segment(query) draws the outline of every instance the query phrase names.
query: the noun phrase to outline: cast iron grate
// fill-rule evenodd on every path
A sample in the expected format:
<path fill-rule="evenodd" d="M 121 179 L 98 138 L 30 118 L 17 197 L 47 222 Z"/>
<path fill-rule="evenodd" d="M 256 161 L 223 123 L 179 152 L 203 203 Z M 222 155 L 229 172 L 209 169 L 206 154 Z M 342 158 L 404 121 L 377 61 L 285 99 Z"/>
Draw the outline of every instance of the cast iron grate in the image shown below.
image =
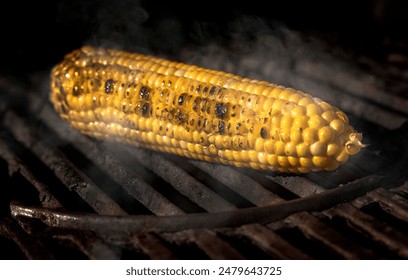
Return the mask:
<path fill-rule="evenodd" d="M 365 138 L 371 145 L 335 172 L 323 172 L 301 176 L 286 174 L 274 174 L 205 163 L 110 143 L 101 143 L 78 134 L 59 119 L 48 102 L 46 89 L 32 91 L 4 79 L 0 80 L 0 129 L 0 177 L 2 184 L 0 203 L 0 242 L 2 249 L 1 258 L 56 259 L 311 259 L 393 259 L 408 258 L 407 224 L 408 220 L 408 192 L 407 177 L 403 169 L 408 163 L 406 150 L 408 139 L 407 119 L 406 100 L 397 96 L 391 96 L 392 101 L 380 104 L 385 92 L 375 88 L 369 96 L 361 89 L 370 83 L 368 77 L 358 74 L 354 76 L 336 67 L 339 75 L 320 80 L 316 73 L 330 70 L 327 65 L 306 58 L 291 64 L 292 77 L 290 83 L 320 94 L 324 91 L 328 93 L 329 101 L 348 111 L 357 129 L 365 131 Z M 245 58 L 237 68 L 254 74 L 266 78 L 269 60 L 259 56 L 263 49 L 254 49 L 254 57 Z M 219 57 L 210 57 L 203 53 L 190 61 L 209 67 L 203 61 L 220 61 Z M 222 52 L 209 52 L 211 56 L 223 55 Z M 235 58 L 224 54 L 226 60 Z M 345 87 L 344 80 L 350 81 Z"/>

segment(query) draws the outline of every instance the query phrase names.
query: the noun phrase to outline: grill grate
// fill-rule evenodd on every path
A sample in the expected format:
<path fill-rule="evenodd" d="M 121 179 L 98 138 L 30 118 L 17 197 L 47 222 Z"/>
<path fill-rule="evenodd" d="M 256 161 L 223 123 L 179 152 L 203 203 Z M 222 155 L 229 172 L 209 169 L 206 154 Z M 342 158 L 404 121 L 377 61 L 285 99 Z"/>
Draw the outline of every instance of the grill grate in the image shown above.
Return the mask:
<path fill-rule="evenodd" d="M 371 77 L 360 73 L 348 73 L 344 66 L 307 58 L 298 59 L 274 74 L 278 79 L 269 76 L 273 61 L 277 61 L 277 53 L 265 49 L 273 38 L 265 37 L 249 52 L 243 51 L 237 66 L 235 60 L 224 48 L 198 54 L 185 49 L 183 60 L 213 68 L 208 62 L 235 66 L 238 74 L 277 81 L 310 91 L 351 113 L 351 122 L 366 133 L 365 138 L 371 145 L 334 172 L 323 172 L 299 176 L 241 169 L 189 160 L 112 143 L 102 143 L 80 135 L 60 120 L 42 94 L 48 90 L 30 91 L 5 79 L 0 79 L 0 131 L 0 178 L 3 183 L 0 198 L 0 246 L 7 249 L 0 252 L 1 258 L 56 259 L 276 259 L 363 259 L 408 258 L 407 224 L 408 220 L 408 188 L 405 168 L 408 162 L 406 150 L 408 140 L 407 113 L 404 99 L 396 95 L 381 103 L 386 93 Z M 333 75 L 320 75 L 327 71 Z"/>

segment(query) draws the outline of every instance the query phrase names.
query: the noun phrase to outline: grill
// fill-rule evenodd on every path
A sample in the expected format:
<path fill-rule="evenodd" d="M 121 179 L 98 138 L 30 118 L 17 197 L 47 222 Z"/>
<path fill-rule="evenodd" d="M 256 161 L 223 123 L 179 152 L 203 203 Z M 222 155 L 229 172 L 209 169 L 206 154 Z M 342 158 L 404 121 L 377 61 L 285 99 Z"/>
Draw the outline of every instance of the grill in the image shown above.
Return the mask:
<path fill-rule="evenodd" d="M 8 259 L 408 259 L 408 177 L 405 169 L 408 164 L 408 100 L 401 93 L 404 70 L 393 65 L 393 88 L 386 83 L 388 76 L 381 70 L 384 66 L 369 60 L 370 71 L 362 71 L 320 50 L 312 50 L 309 45 L 298 45 L 299 35 L 286 31 L 257 35 L 250 47 L 238 42 L 233 48 L 212 44 L 200 48 L 186 47 L 175 58 L 191 63 L 292 86 L 317 95 L 347 112 L 354 127 L 363 133 L 368 147 L 334 172 L 322 172 L 304 175 L 277 174 L 206 163 L 139 149 L 120 144 L 96 141 L 79 134 L 59 119 L 48 101 L 48 72 L 36 72 L 28 86 L 6 77 L 0 77 L 0 181 L 0 258 Z"/>

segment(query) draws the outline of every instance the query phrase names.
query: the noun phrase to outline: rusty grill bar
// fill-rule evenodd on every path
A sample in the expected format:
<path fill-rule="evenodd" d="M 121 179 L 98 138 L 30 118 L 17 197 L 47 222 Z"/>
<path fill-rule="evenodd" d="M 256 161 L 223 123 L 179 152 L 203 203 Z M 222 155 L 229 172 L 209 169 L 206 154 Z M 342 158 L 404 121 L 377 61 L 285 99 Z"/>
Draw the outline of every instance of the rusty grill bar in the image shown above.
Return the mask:
<path fill-rule="evenodd" d="M 30 91 L 4 78 L 0 79 L 0 177 L 2 184 L 0 196 L 0 258 L 34 259 L 307 259 L 408 259 L 408 189 L 406 169 L 408 161 L 407 99 L 386 93 L 381 86 L 372 88 L 372 77 L 360 72 L 350 72 L 341 64 L 329 67 L 323 62 L 306 58 L 292 61 L 289 68 L 280 68 L 277 77 L 289 77 L 285 82 L 308 90 L 351 113 L 352 119 L 372 144 L 356 157 L 336 171 L 304 175 L 274 174 L 183 159 L 178 157 L 111 143 L 102 143 L 80 135 L 60 120 L 49 104 L 46 89 Z M 264 37 L 250 55 L 242 49 L 243 57 L 234 69 L 241 74 L 266 79 L 274 67 L 271 63 L 277 59 L 271 51 L 264 59 L 264 46 L 273 44 L 274 37 Z M 216 68 L 218 63 L 228 66 L 235 61 L 224 49 L 198 54 L 186 49 L 183 59 L 193 63 Z M 323 72 L 333 74 L 319 76 Z"/>

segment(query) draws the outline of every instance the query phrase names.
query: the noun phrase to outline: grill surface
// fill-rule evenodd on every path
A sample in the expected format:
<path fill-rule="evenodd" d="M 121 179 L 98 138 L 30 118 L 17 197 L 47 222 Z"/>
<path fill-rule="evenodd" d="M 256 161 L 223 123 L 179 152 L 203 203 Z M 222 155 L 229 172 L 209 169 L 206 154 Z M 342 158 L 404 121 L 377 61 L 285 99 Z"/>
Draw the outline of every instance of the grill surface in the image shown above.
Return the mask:
<path fill-rule="evenodd" d="M 408 163 L 408 99 L 401 92 L 404 69 L 389 68 L 395 82 L 392 88 L 386 83 L 384 67 L 369 59 L 370 71 L 362 71 L 311 45 L 299 45 L 298 34 L 280 30 L 280 33 L 257 34 L 250 45 L 240 43 L 230 46 L 211 44 L 199 48 L 186 46 L 176 59 L 257 79 L 268 80 L 303 90 L 330 102 L 348 113 L 353 126 L 363 133 L 368 147 L 334 172 L 322 172 L 304 175 L 276 174 L 201 162 L 113 143 L 101 142 L 80 135 L 59 119 L 48 101 L 48 72 L 35 74 L 28 87 L 0 76 L 0 249 L 0 258 L 7 259 L 408 259 L 408 175 L 405 170 Z"/>

